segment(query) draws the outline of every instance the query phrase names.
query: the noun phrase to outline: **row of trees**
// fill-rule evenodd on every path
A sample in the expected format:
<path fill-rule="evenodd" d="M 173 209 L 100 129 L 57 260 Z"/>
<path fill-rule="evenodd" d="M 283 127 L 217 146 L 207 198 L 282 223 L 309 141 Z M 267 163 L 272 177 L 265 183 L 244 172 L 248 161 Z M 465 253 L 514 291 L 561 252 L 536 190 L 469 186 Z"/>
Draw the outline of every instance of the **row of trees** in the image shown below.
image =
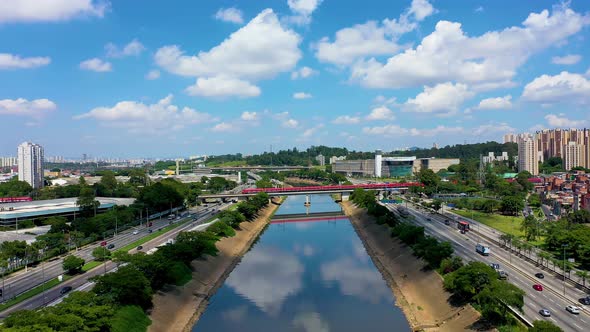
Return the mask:
<path fill-rule="evenodd" d="M 177 237 L 175 243 L 162 246 L 152 256 L 142 252 L 135 254 L 119 251 L 112 254 L 112 258 L 119 265 L 117 271 L 93 278 L 96 286 L 89 292 L 74 292 L 59 304 L 34 311 L 25 310 L 19 311 L 6 318 L 0 327 L 1 331 L 145 331 L 151 322 L 145 313 L 152 307 L 152 295 L 167 284 L 180 285 L 190 280 L 192 271 L 191 262 L 206 255 L 216 255 L 217 251 L 215 244 L 221 238 L 235 235 L 234 228 L 240 228 L 230 219 L 253 220 L 255 214 L 249 219 L 236 210 L 219 216 L 220 220 L 203 232 L 181 232 Z M 71 273 L 79 273 L 82 259 L 69 255 L 64 261 L 64 267 Z M 253 206 L 262 208 L 268 204 L 268 196 L 260 193 L 248 202 L 239 203 L 241 207 Z M 106 254 L 97 252 L 96 256 L 106 256 Z"/>
<path fill-rule="evenodd" d="M 495 326 L 513 323 L 506 306 L 509 305 L 521 311 L 524 304 L 524 291 L 513 285 L 503 280 L 499 280 L 497 272 L 483 262 L 471 262 L 465 265 L 459 257 L 453 255 L 453 248 L 449 242 L 441 242 L 431 236 L 425 235 L 424 228 L 401 221 L 391 212 L 376 202 L 374 192 L 357 189 L 351 196 L 352 201 L 358 206 L 367 208 L 367 212 L 376 217 L 376 222 L 380 224 L 387 224 L 390 228 L 392 235 L 411 247 L 414 255 L 425 260 L 427 268 L 436 269 L 444 278 L 444 287 L 453 294 L 453 298 L 459 303 L 472 303 L 482 314 L 486 321 Z M 535 321 L 532 331 L 540 331 L 559 332 L 559 328 L 553 324 L 542 321 Z"/>

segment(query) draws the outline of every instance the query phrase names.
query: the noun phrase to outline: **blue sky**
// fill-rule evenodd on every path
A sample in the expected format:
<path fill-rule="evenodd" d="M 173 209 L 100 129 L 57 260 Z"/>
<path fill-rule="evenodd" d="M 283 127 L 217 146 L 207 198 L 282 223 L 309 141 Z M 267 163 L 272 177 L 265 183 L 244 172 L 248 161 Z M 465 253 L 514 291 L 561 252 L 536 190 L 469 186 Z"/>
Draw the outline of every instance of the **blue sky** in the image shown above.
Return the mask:
<path fill-rule="evenodd" d="M 273 145 L 273 150 L 322 144 L 364 150 L 499 140 L 507 132 L 523 132 L 556 127 L 588 127 L 590 123 L 590 2 L 579 0 L 568 1 L 400 0 L 286 0 L 212 1 L 0 0 L 0 155 L 14 155 L 18 143 L 27 140 L 44 145 L 48 156 L 78 157 L 83 153 L 98 156 L 127 157 L 163 157 L 229 153 L 260 153 Z"/>

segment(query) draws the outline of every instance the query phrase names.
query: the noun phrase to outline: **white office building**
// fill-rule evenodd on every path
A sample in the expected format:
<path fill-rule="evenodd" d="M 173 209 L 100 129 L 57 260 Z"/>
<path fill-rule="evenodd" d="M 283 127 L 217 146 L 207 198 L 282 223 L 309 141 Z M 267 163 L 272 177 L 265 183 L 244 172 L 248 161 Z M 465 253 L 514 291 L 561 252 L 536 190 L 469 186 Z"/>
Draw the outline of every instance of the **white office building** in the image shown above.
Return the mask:
<path fill-rule="evenodd" d="M 35 189 L 42 188 L 44 184 L 44 149 L 40 145 L 29 142 L 24 142 L 18 146 L 17 152 L 18 166 L 18 179 L 21 181 L 26 181 Z"/>

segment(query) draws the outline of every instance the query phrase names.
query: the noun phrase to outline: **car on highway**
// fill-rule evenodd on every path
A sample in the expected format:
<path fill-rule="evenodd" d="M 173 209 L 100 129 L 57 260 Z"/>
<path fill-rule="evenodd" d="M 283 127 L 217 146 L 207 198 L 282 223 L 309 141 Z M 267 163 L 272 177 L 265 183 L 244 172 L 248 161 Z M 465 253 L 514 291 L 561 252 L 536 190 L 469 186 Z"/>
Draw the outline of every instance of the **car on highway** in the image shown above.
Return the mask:
<path fill-rule="evenodd" d="M 446 225 L 450 225 L 450 221 L 448 219 L 444 221 L 445 226 Z"/>
<path fill-rule="evenodd" d="M 550 311 L 546 309 L 541 309 L 538 313 L 544 317 L 550 317 L 551 315 Z"/>
<path fill-rule="evenodd" d="M 107 242 L 106 241 L 102 241 L 100 244 L 100 246 L 104 246 L 103 247 L 107 245 Z"/>
<path fill-rule="evenodd" d="M 533 286 L 533 290 L 534 289 L 538 291 L 543 291 L 543 286 L 540 284 L 534 284 Z"/>
<path fill-rule="evenodd" d="M 540 279 L 544 279 L 544 274 L 539 272 L 540 273 L 536 273 L 535 276 L 536 277 Z"/>
<path fill-rule="evenodd" d="M 136 248 L 138 251 L 143 249 L 143 246 L 140 245 Z"/>
<path fill-rule="evenodd" d="M 71 291 L 72 291 L 73 288 L 70 286 L 66 286 L 64 287 L 60 290 L 60 294 L 62 294 L 62 295 L 67 293 Z"/>
<path fill-rule="evenodd" d="M 429 218 L 426 218 L 427 221 L 431 221 L 431 218 L 427 217 Z"/>
<path fill-rule="evenodd" d="M 500 265 L 497 263 L 490 263 L 490 268 L 491 266 L 494 270 L 498 270 L 500 269 Z"/>
<path fill-rule="evenodd" d="M 107 249 L 112 249 L 116 246 L 113 244 L 109 244 L 107 247 Z"/>
<path fill-rule="evenodd" d="M 133 233 L 133 235 L 136 235 L 140 232 L 138 230 L 134 230 Z"/>
<path fill-rule="evenodd" d="M 585 305 L 590 305 L 590 296 L 586 296 L 588 297 L 581 298 L 580 297 L 579 302 Z"/>
<path fill-rule="evenodd" d="M 154 230 L 150 229 L 149 228 L 148 233 L 152 233 L 153 231 Z"/>
<path fill-rule="evenodd" d="M 568 305 L 567 307 L 566 305 L 566 310 L 572 314 L 580 314 L 581 309 L 579 307 L 572 305 Z"/>

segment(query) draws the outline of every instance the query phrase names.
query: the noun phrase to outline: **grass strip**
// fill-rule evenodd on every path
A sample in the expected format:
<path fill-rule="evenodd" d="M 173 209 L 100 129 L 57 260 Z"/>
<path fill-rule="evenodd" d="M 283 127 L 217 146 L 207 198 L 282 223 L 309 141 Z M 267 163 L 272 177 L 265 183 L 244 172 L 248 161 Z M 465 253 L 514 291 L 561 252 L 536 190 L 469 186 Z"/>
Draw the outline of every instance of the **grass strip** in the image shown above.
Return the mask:
<path fill-rule="evenodd" d="M 89 261 L 82 267 L 82 271 L 85 272 L 86 272 L 102 264 L 102 262 L 96 261 Z"/>
<path fill-rule="evenodd" d="M 62 281 L 60 282 L 57 277 L 50 280 L 43 284 L 33 288 L 4 303 L 0 305 L 0 311 L 4 311 L 6 309 L 26 300 L 37 295 L 42 293 L 44 290 L 48 290 L 55 286 L 71 278 L 72 277 L 64 274 Z"/>

